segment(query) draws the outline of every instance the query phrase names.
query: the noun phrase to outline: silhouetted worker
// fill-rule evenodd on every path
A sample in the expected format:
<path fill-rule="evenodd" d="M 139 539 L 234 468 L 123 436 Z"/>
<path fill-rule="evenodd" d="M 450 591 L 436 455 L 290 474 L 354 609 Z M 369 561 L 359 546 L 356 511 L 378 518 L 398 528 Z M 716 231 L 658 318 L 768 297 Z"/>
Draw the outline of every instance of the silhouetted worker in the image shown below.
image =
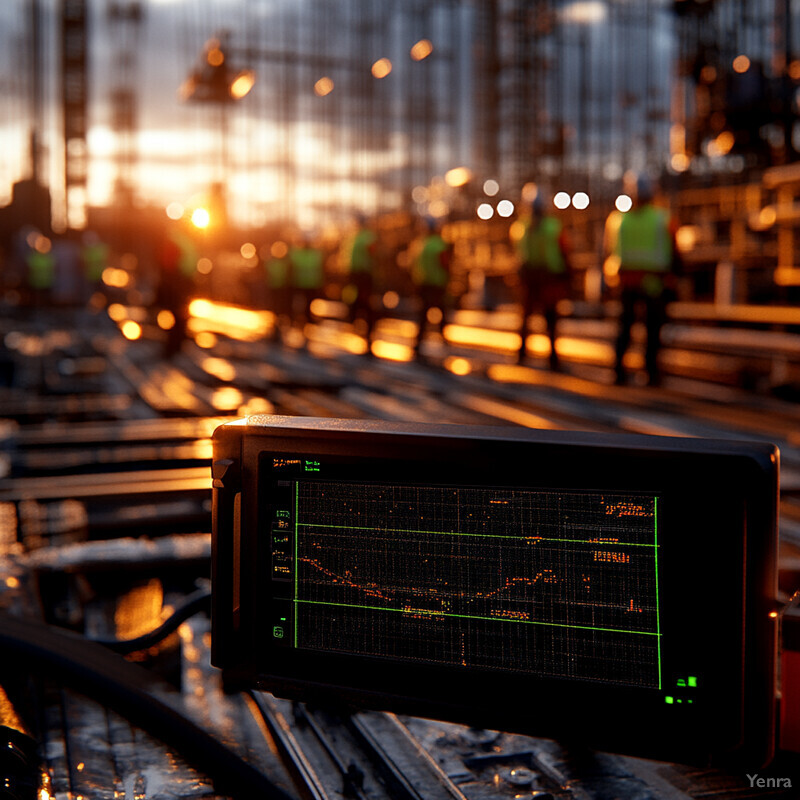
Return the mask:
<path fill-rule="evenodd" d="M 109 250 L 107 245 L 101 241 L 98 235 L 92 231 L 87 231 L 82 238 L 82 247 L 81 254 L 84 276 L 90 298 L 94 293 L 102 290 L 102 278 L 103 272 L 108 265 Z"/>
<path fill-rule="evenodd" d="M 613 212 L 608 221 L 606 244 L 618 266 L 619 286 L 622 307 L 616 344 L 616 379 L 619 384 L 625 383 L 624 357 L 631 341 L 631 329 L 639 311 L 643 311 L 646 331 L 645 365 L 650 385 L 657 385 L 660 380 L 658 357 L 661 329 L 664 323 L 666 305 L 674 290 L 679 262 L 674 239 L 675 229 L 668 210 L 653 205 L 654 187 L 646 176 L 638 176 L 632 192 L 633 207 L 625 213 Z"/>
<path fill-rule="evenodd" d="M 567 236 L 560 221 L 551 213 L 545 196 L 540 190 L 531 204 L 531 216 L 524 221 L 522 231 L 516 244 L 520 260 L 519 276 L 522 294 L 522 314 L 520 328 L 520 347 L 517 360 L 522 361 L 525 355 L 528 318 L 535 312 L 543 313 L 550 342 L 550 367 L 558 370 L 559 362 L 556 346 L 557 306 L 560 301 L 569 297 L 571 280 L 571 269 Z"/>
<path fill-rule="evenodd" d="M 449 282 L 452 247 L 442 238 L 439 225 L 434 218 L 427 218 L 426 223 L 427 232 L 418 244 L 418 250 L 412 264 L 412 278 L 420 305 L 418 317 L 418 330 L 414 348 L 415 355 L 418 355 L 426 327 L 426 323 L 430 322 L 438 327 L 439 333 L 443 335 L 447 286 Z"/>
<path fill-rule="evenodd" d="M 170 357 L 178 353 L 185 337 L 189 316 L 189 302 L 198 259 L 198 255 L 194 242 L 188 234 L 176 223 L 166 231 L 157 249 L 157 259 L 160 273 L 157 299 L 160 306 L 171 312 L 174 321 L 168 332 L 163 355 Z"/>
<path fill-rule="evenodd" d="M 291 271 L 288 246 L 284 241 L 274 241 L 270 248 L 270 255 L 264 264 L 267 295 L 267 306 L 274 314 L 275 320 L 271 335 L 273 339 L 279 338 L 283 329 L 291 324 L 292 304 L 292 294 Z"/>
<path fill-rule="evenodd" d="M 30 244 L 26 257 L 27 282 L 32 304 L 36 306 L 47 306 L 52 302 L 52 293 L 56 267 L 51 240 L 42 234 L 34 234 L 28 237 Z"/>
<path fill-rule="evenodd" d="M 312 246 L 309 235 L 304 235 L 299 243 L 290 250 L 289 258 L 291 270 L 293 296 L 292 300 L 294 316 L 302 330 L 311 318 L 310 308 L 313 300 L 320 295 L 324 286 L 324 258 L 321 250 Z"/>
<path fill-rule="evenodd" d="M 351 320 L 364 319 L 366 326 L 366 340 L 370 342 L 374 318 L 374 311 L 372 305 L 372 296 L 374 288 L 374 276 L 377 264 L 377 233 L 367 225 L 367 219 L 363 215 L 358 217 L 358 227 L 354 235 L 345 242 L 345 262 L 348 274 L 347 301 L 350 307 Z"/>

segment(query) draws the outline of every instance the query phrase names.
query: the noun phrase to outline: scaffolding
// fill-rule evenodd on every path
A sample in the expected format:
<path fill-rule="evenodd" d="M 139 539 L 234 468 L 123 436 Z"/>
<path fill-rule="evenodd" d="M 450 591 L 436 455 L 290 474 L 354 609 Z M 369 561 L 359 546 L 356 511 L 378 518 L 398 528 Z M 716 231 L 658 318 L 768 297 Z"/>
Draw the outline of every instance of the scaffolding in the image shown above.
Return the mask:
<path fill-rule="evenodd" d="M 696 0 L 682 0 L 674 4 L 678 48 L 673 119 L 676 128 L 673 136 L 672 153 L 677 171 L 689 174 L 690 181 L 718 182 L 725 179 L 726 167 L 730 168 L 727 181 L 743 181 L 771 166 L 798 160 L 798 150 L 792 136 L 798 111 L 795 95 L 800 77 L 800 63 L 794 58 L 797 48 L 793 38 L 797 26 L 790 0 L 766 3 L 755 0 L 719 0 L 703 3 Z"/>
<path fill-rule="evenodd" d="M 81 227 L 85 222 L 86 198 L 89 164 L 87 138 L 88 134 L 88 68 L 89 46 L 87 19 L 88 15 L 87 0 L 61 0 L 61 100 L 63 119 L 64 172 L 64 189 L 67 224 L 71 227 Z"/>
<path fill-rule="evenodd" d="M 135 193 L 135 177 L 137 160 L 136 133 L 138 129 L 137 112 L 138 63 L 141 46 L 141 36 L 144 17 L 144 8 L 141 0 L 109 0 L 106 10 L 106 19 L 108 27 L 108 40 L 111 46 L 110 83 L 109 101 L 111 117 L 111 127 L 117 139 L 115 158 L 116 179 L 113 192 L 114 204 L 122 210 L 132 207 Z"/>
<path fill-rule="evenodd" d="M 750 179 L 761 169 L 797 159 L 795 128 L 800 64 L 796 58 L 797 10 L 789 0 L 640 0 L 538 0 L 341 0 L 306 0 L 280 4 L 259 0 L 198 9 L 195 3 L 157 4 L 142 0 L 59 0 L 60 102 L 63 117 L 64 187 L 70 223 L 77 225 L 84 210 L 90 165 L 87 141 L 91 101 L 106 103 L 116 140 L 113 202 L 129 202 L 137 190 L 144 158 L 185 167 L 185 194 L 216 182 L 226 187 L 233 218 L 250 227 L 280 221 L 308 226 L 344 220 L 357 211 L 368 214 L 423 210 L 412 198 L 416 189 L 431 190 L 447 171 L 463 165 L 473 177 L 462 192 L 476 202 L 485 179 L 498 180 L 504 196 L 518 201 L 527 182 L 570 193 L 588 191 L 594 207 L 614 197 L 626 170 L 644 171 L 672 186 Z M 190 141 L 181 155 L 145 153 L 137 145 L 140 126 L 153 123 L 155 91 L 171 80 L 174 93 L 213 37 L 224 37 L 230 62 L 254 71 L 257 82 L 248 97 L 213 108 L 167 109 L 170 121 L 205 131 L 202 147 Z M 89 67 L 93 50 L 110 54 L 103 86 L 89 93 Z M 225 140 L 228 155 L 220 160 L 207 142 L 214 131 Z M 157 25 L 166 26 L 173 48 L 153 47 Z M 165 67 L 143 76 L 143 53 Z M 89 14 L 106 10 L 105 25 L 89 26 Z M 740 55 L 748 57 L 748 70 L 733 65 Z M 182 60 L 183 76 L 167 70 Z M 14 0 L 33 10 L 36 0 Z M 153 73 L 161 76 L 161 86 L 153 86 Z"/>
<path fill-rule="evenodd" d="M 244 119 L 247 129 L 261 128 L 240 147 L 244 162 L 255 163 L 275 176 L 270 191 L 252 187 L 264 216 L 298 221 L 302 228 L 322 219 L 340 221 L 355 212 L 374 214 L 396 209 L 409 199 L 413 187 L 452 167 L 454 144 L 461 140 L 459 104 L 466 102 L 464 85 L 458 69 L 460 24 L 458 0 L 434 4 L 420 0 L 355 0 L 334 4 L 318 0 L 308 0 L 299 6 L 282 8 L 262 27 L 254 26 L 243 43 L 231 36 L 230 54 L 253 68 L 259 77 L 247 109 L 231 110 Z"/>

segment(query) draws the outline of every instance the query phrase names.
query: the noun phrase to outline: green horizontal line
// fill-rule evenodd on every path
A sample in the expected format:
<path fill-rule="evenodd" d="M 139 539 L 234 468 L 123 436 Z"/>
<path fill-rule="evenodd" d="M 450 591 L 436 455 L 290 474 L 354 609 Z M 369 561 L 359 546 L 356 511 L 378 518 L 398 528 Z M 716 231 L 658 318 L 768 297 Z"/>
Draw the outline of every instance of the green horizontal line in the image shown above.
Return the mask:
<path fill-rule="evenodd" d="M 488 617 L 473 615 L 466 615 L 435 611 L 426 611 L 422 609 L 414 609 L 409 611 L 402 609 L 322 601 L 304 600 L 298 600 L 295 602 L 316 605 L 320 605 L 404 613 L 424 613 L 439 617 L 449 617 L 498 622 L 510 622 L 522 624 L 551 626 L 565 628 L 619 633 L 633 635 L 652 635 L 660 638 L 661 634 L 657 632 L 635 631 L 588 626 L 572 625 L 560 623 L 513 619 L 501 617 Z"/>
<path fill-rule="evenodd" d="M 625 546 L 658 547 L 655 543 L 611 542 L 604 541 L 600 542 L 584 539 L 574 539 L 532 536 L 517 536 L 496 534 L 468 533 L 449 531 L 441 531 L 389 528 L 371 526 L 333 525 L 298 522 L 298 527 L 377 531 L 414 533 L 424 533 L 436 535 L 444 535 L 491 538 L 520 540 L 533 539 L 540 541 L 546 541 L 602 545 Z"/>

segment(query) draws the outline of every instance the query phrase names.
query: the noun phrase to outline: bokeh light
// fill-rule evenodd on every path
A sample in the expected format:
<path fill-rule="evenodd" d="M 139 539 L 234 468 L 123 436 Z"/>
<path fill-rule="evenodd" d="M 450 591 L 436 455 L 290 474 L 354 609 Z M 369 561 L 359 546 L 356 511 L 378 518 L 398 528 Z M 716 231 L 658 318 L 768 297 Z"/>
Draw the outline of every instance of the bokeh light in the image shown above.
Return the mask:
<path fill-rule="evenodd" d="M 570 205 L 571 201 L 570 195 L 564 191 L 560 191 L 555 194 L 553 201 L 554 206 L 561 210 L 566 209 Z"/>
<path fill-rule="evenodd" d="M 392 62 L 387 58 L 382 58 L 373 63 L 371 70 L 373 76 L 377 79 L 381 79 L 386 77 L 392 72 Z"/>
<path fill-rule="evenodd" d="M 504 217 L 510 217 L 514 212 L 515 208 L 513 203 L 509 200 L 501 200 L 497 205 L 497 212 L 499 216 Z"/>
<path fill-rule="evenodd" d="M 207 209 L 201 207 L 194 210 L 191 219 L 196 228 L 203 229 L 207 228 L 210 223 L 210 215 Z"/>
<path fill-rule="evenodd" d="M 583 192 L 576 192 L 572 197 L 571 201 L 573 206 L 574 207 L 579 210 L 583 210 L 587 208 L 590 203 L 590 199 L 587 193 Z"/>
<path fill-rule="evenodd" d="M 173 220 L 177 220 L 181 219 L 184 213 L 184 209 L 183 205 L 176 201 L 168 204 L 166 209 L 166 213 L 169 218 Z"/>
<path fill-rule="evenodd" d="M 748 71 L 751 65 L 750 58 L 742 53 L 734 58 L 732 65 L 735 72 L 742 74 Z"/>
<path fill-rule="evenodd" d="M 332 79 L 326 76 L 316 81 L 314 85 L 314 90 L 317 95 L 321 97 L 328 95 L 334 90 L 334 83 Z"/>
<path fill-rule="evenodd" d="M 410 55 L 413 60 L 420 61 L 431 55 L 433 51 L 433 46 L 430 40 L 426 39 L 421 39 L 412 46 L 410 50 Z"/>
<path fill-rule="evenodd" d="M 632 208 L 632 201 L 631 197 L 626 194 L 621 194 L 616 198 L 615 202 L 615 206 L 617 210 L 624 213 L 628 211 Z"/>

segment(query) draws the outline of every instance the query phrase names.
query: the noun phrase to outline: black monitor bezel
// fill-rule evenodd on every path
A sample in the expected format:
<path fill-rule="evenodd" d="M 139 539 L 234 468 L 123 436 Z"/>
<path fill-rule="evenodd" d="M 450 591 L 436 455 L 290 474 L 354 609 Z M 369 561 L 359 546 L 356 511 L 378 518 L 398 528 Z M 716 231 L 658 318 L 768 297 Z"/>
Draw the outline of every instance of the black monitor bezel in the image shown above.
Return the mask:
<path fill-rule="evenodd" d="M 777 452 L 768 445 L 645 437 L 613 436 L 439 426 L 407 427 L 376 424 L 266 419 L 267 423 L 236 427 L 241 446 L 241 615 L 238 640 L 246 655 L 233 661 L 216 655 L 219 665 L 275 693 L 315 701 L 383 709 L 556 738 L 578 738 L 596 748 L 679 761 L 704 763 L 746 753 L 761 764 L 772 751 L 770 702 L 774 703 L 775 624 L 768 616 L 774 598 L 776 533 Z M 272 647 L 264 628 L 269 615 L 267 581 L 269 553 L 265 535 L 264 461 L 276 454 L 296 454 L 350 465 L 350 477 L 396 481 L 414 473 L 425 484 L 445 469 L 449 484 L 514 483 L 536 489 L 637 492 L 660 497 L 663 530 L 679 531 L 680 544 L 664 548 L 659 565 L 661 580 L 665 677 L 661 692 L 478 670 L 463 672 L 433 664 L 418 664 L 323 652 Z M 682 653 L 696 653 L 690 671 L 702 675 L 702 703 L 680 706 L 665 703 L 667 681 L 676 680 L 677 663 L 671 652 L 680 628 Z M 530 461 L 529 477 L 521 483 L 517 465 L 522 454 Z"/>

